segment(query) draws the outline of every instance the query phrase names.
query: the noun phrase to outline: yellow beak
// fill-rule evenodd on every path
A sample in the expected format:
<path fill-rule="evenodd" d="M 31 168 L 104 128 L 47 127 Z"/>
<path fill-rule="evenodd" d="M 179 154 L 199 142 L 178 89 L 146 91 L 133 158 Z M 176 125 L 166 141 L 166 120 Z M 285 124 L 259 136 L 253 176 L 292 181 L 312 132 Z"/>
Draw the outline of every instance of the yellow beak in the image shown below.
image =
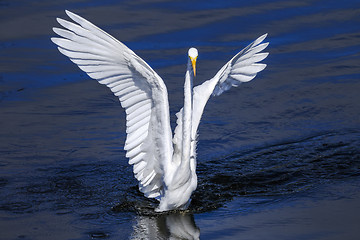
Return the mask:
<path fill-rule="evenodd" d="M 196 61 L 197 57 L 194 58 L 190 57 L 190 58 L 192 64 L 194 75 L 195 77 L 196 75 Z"/>

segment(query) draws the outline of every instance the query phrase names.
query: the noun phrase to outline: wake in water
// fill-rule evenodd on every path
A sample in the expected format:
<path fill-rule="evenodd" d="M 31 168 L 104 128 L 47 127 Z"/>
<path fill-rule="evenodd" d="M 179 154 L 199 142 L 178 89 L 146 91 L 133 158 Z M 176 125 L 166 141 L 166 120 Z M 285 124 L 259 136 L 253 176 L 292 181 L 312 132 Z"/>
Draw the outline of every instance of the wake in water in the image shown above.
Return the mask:
<path fill-rule="evenodd" d="M 326 133 L 309 137 L 295 141 L 284 142 L 270 146 L 261 147 L 245 152 L 236 153 L 224 158 L 211 160 L 204 163 L 200 161 L 198 169 L 199 181 L 198 189 L 194 193 L 188 212 L 195 213 L 210 211 L 219 208 L 232 199 L 239 196 L 248 197 L 255 197 L 278 196 L 292 194 L 303 191 L 323 182 L 356 176 L 360 176 L 360 145 L 358 141 L 360 133 L 353 130 L 341 133 Z M 156 203 L 143 198 L 140 192 L 136 194 L 127 195 L 119 204 L 113 207 L 113 211 L 134 211 L 141 215 L 152 215 Z M 133 192 L 136 187 L 134 186 L 128 193 Z"/>

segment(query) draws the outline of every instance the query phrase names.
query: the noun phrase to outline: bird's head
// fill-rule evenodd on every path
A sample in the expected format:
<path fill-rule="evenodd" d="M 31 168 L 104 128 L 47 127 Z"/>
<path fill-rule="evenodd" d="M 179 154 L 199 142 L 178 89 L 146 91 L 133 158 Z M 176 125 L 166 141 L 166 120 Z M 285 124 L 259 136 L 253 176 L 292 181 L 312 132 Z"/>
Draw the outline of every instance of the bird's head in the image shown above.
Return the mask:
<path fill-rule="evenodd" d="M 188 51 L 188 55 L 191 61 L 192 66 L 193 70 L 194 76 L 196 76 L 196 62 L 198 55 L 198 50 L 195 48 L 190 48 Z"/>

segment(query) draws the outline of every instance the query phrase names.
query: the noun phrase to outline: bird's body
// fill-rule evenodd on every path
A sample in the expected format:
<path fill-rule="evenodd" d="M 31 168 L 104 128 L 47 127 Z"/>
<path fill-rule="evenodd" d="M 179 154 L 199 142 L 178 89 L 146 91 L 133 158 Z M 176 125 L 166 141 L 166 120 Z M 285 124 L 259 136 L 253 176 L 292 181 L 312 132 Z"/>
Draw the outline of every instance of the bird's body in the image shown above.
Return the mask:
<path fill-rule="evenodd" d="M 259 53 L 267 47 L 268 43 L 260 43 L 265 39 L 266 34 L 260 37 L 237 54 L 219 70 L 213 78 L 194 88 L 193 81 L 196 75 L 196 60 L 199 52 L 194 48 L 189 49 L 189 54 L 184 87 L 184 106 L 177 114 L 177 124 L 173 138 L 170 124 L 169 107 L 167 90 L 163 81 L 155 71 L 144 61 L 122 43 L 88 21 L 73 13 L 66 11 L 67 14 L 75 23 L 60 19 L 56 19 L 66 29 L 52 28 L 62 38 L 52 38 L 53 42 L 58 45 L 59 51 L 68 57 L 92 78 L 105 85 L 119 98 L 120 102 L 126 113 L 126 128 L 127 136 L 124 148 L 129 162 L 133 167 L 134 174 L 139 183 L 139 189 L 147 198 L 156 198 L 160 203 L 156 210 L 160 212 L 176 209 L 186 209 L 190 203 L 191 195 L 197 186 L 196 163 L 196 151 L 197 131 L 204 108 L 211 95 L 217 96 L 223 92 L 244 82 L 252 80 L 258 72 L 264 69 L 266 65 L 258 63 L 267 57 L 268 53 Z"/>

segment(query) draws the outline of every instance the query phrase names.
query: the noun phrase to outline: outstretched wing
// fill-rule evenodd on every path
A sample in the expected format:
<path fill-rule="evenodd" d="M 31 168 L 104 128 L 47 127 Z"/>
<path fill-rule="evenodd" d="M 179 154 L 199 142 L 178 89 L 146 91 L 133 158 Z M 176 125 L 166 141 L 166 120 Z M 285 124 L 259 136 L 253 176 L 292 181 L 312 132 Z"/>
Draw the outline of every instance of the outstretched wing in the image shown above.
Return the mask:
<path fill-rule="evenodd" d="M 197 129 L 205 106 L 211 95 L 217 96 L 228 90 L 232 87 L 237 87 L 243 82 L 248 82 L 254 78 L 258 72 L 262 71 L 266 66 L 266 64 L 257 63 L 268 57 L 268 53 L 259 53 L 268 46 L 268 43 L 261 43 L 266 38 L 267 34 L 264 34 L 258 38 L 238 53 L 218 71 L 216 75 L 211 79 L 198 86 L 193 89 L 193 104 L 192 127 L 192 139 L 196 139 Z"/>
<path fill-rule="evenodd" d="M 132 164 L 135 176 L 139 182 L 139 188 L 147 197 L 155 198 L 160 195 L 164 165 L 168 164 L 171 160 L 173 150 L 171 140 L 172 136 L 170 125 L 167 89 L 163 81 L 158 75 L 148 64 L 122 43 L 88 21 L 72 12 L 66 11 L 66 13 L 75 23 L 60 19 L 56 19 L 63 28 L 52 28 L 62 38 L 54 38 L 50 39 L 57 45 L 60 52 L 68 57 L 92 78 L 105 85 L 119 98 L 121 105 L 126 110 L 126 128 L 127 136 L 124 148 L 127 152 L 125 156 L 129 158 L 129 164 Z"/>

